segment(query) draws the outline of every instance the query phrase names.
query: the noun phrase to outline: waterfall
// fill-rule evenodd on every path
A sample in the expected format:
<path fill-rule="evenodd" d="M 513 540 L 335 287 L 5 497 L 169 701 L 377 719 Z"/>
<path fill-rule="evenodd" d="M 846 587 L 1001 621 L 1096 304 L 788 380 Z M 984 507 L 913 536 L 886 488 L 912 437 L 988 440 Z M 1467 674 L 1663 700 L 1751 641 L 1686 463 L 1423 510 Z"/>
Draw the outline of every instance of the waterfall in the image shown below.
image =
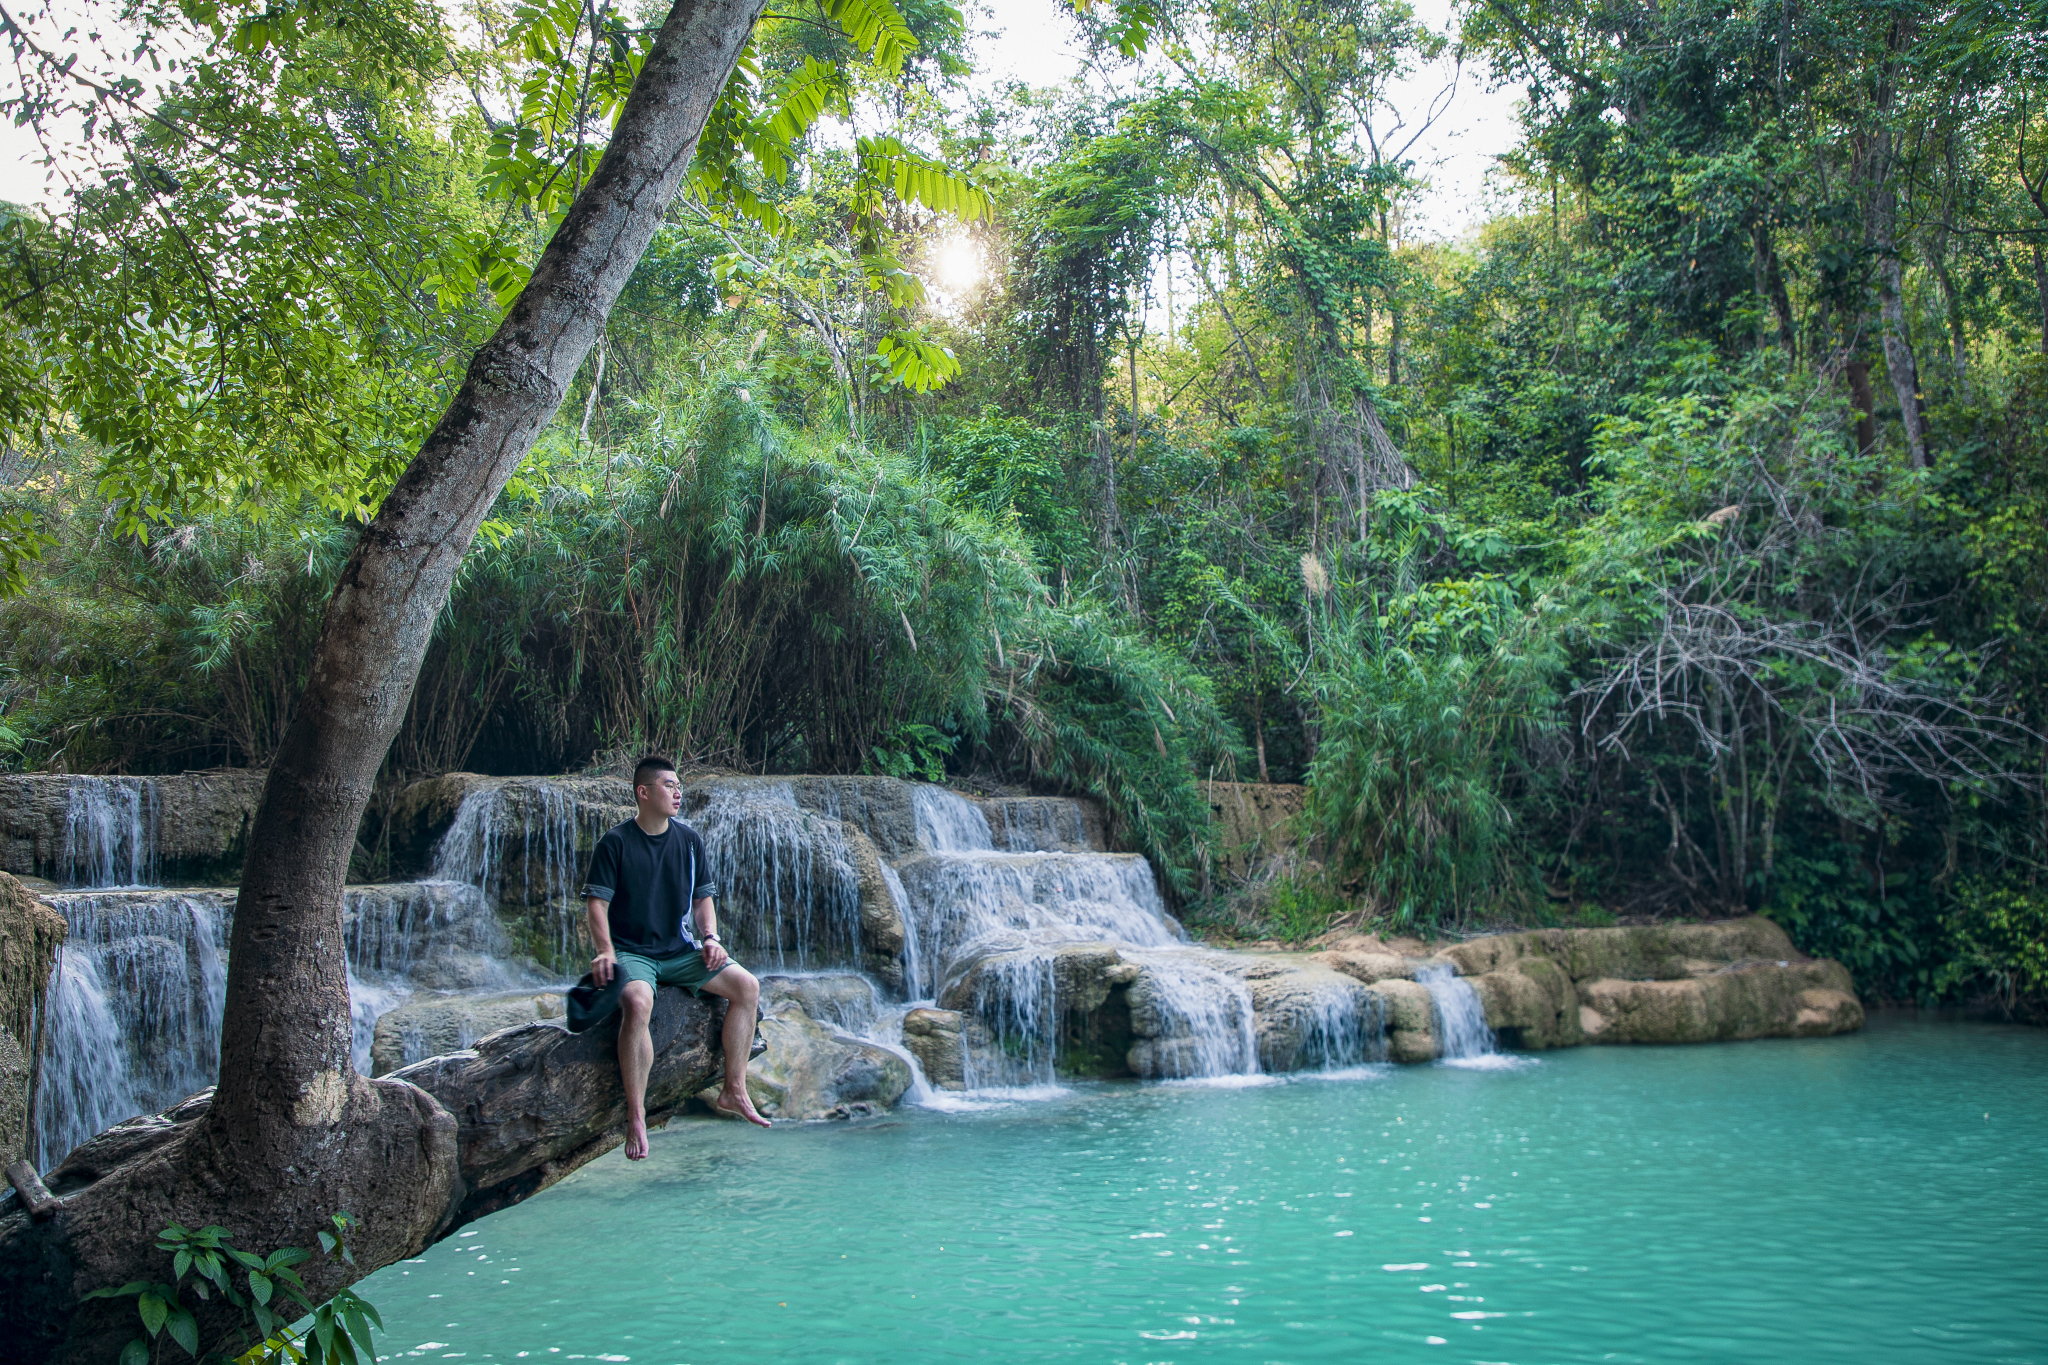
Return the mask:
<path fill-rule="evenodd" d="M 956 794 L 939 787 L 920 784 L 914 788 L 912 797 L 917 841 L 925 851 L 936 853 L 975 853 L 994 851 L 993 835 L 986 818 L 977 806 Z"/>
<path fill-rule="evenodd" d="M 1026 950 L 1006 953 L 980 963 L 972 1009 L 993 1031 L 997 1045 L 991 1051 L 963 1045 L 963 1078 L 968 1090 L 1054 1084 L 1054 1065 L 1060 1025 L 1053 957 L 1049 954 Z"/>
<path fill-rule="evenodd" d="M 69 782 L 64 843 L 60 876 L 66 886 L 88 888 L 155 885 L 158 878 L 158 838 L 160 814 L 156 784 L 148 778 L 116 777 L 76 777 Z"/>
<path fill-rule="evenodd" d="M 1417 968 L 1415 979 L 1430 991 L 1440 1047 L 1439 1060 L 1462 1061 L 1496 1053 L 1496 1039 L 1485 1021 L 1484 1008 L 1472 986 L 1447 965 L 1428 965 Z"/>
<path fill-rule="evenodd" d="M 48 995 L 43 1061 L 37 1103 L 36 1161 L 46 1170 L 80 1141 L 127 1118 L 161 1109 L 213 1083 L 217 1074 L 233 893 L 220 891 L 112 890 L 60 892 L 49 898 L 70 927 Z M 542 979 L 512 960 L 512 945 L 488 903 L 474 887 L 441 881 L 352 887 L 345 890 L 343 939 L 350 999 L 352 1055 L 357 1069 L 368 1075 L 374 1020 L 418 989 L 505 990 Z"/>
<path fill-rule="evenodd" d="M 525 947 L 535 958 L 563 971 L 583 960 L 581 889 L 588 850 L 611 822 L 608 808 L 585 805 L 571 792 L 549 781 L 500 782 L 465 794 L 436 849 L 429 879 L 467 884 L 527 926 Z"/>
<path fill-rule="evenodd" d="M 51 898 L 71 928 L 48 997 L 48 1027 L 37 1102 L 37 1161 L 46 1168 L 86 1137 L 137 1114 L 160 1109 L 212 1083 L 218 1067 L 230 898 L 221 892 L 61 892 Z"/>
<path fill-rule="evenodd" d="M 1134 1029 L 1150 1036 L 1143 1073 L 1156 1078 L 1207 1078 L 1256 1074 L 1259 1070 L 1253 1001 L 1247 983 L 1200 960 L 1196 952 L 1155 951 L 1131 954 L 1143 967 L 1129 994 Z"/>
<path fill-rule="evenodd" d="M 924 951 L 918 927 L 918 917 L 913 913 L 911 898 L 895 866 L 884 863 L 882 867 L 883 881 L 904 929 L 904 947 L 901 960 L 905 996 L 912 1001 L 929 1001 L 935 997 L 937 983 L 927 966 L 928 954 Z"/>
<path fill-rule="evenodd" d="M 425 882 L 377 884 L 346 888 L 344 895 L 344 944 L 351 970 L 367 978 L 408 978 L 441 989 L 512 987 L 524 977 L 507 963 L 516 955 L 515 946 L 482 890 L 463 882 L 431 880 Z"/>
<path fill-rule="evenodd" d="M 1129 995 L 1146 1075 L 1168 1077 L 1206 1077 L 1256 1073 L 1258 1064 L 1253 1003 L 1246 983 L 1206 962 L 1169 920 L 1149 864 L 1139 855 L 1046 851 L 1086 842 L 1086 826 L 1075 803 L 1019 799 L 995 802 L 1003 849 L 982 808 L 945 789 L 921 785 L 912 794 L 919 851 L 896 864 L 906 915 L 905 987 L 913 997 L 935 996 L 967 970 L 975 973 L 972 1009 L 994 1036 L 995 1046 L 965 1049 L 969 1088 L 1050 1085 L 1065 1022 L 1056 973 L 1058 950 L 1073 944 L 1104 943 L 1142 969 Z"/>
<path fill-rule="evenodd" d="M 1297 1012 L 1296 1022 L 1303 1035 L 1297 1061 L 1302 1068 L 1335 1071 L 1387 1061 L 1385 1006 L 1382 998 L 1366 990 L 1318 989 L 1306 1008 Z"/>
<path fill-rule="evenodd" d="M 1047 942 L 1102 941 L 1148 947 L 1165 947 L 1181 941 L 1168 922 L 1149 865 L 1137 855 L 1010 854 L 992 852 L 923 854 L 903 861 L 896 868 L 912 912 L 905 921 L 914 926 L 920 956 L 918 982 L 912 987 L 906 963 L 906 988 L 915 996 L 937 995 L 952 972 L 972 960 L 976 948 L 1021 937 Z"/>
<path fill-rule="evenodd" d="M 861 955 L 860 882 L 854 858 L 838 820 L 800 810 L 790 783 L 717 789 L 696 823 L 722 894 L 721 930 L 730 936 L 735 951 L 753 970 L 783 972 L 858 963 Z"/>

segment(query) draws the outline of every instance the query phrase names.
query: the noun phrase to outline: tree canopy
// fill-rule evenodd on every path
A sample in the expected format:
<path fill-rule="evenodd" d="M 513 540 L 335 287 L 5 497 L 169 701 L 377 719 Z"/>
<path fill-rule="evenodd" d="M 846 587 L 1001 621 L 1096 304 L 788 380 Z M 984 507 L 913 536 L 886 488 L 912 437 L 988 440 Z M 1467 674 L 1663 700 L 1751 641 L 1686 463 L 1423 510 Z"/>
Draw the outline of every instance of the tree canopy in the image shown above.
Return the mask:
<path fill-rule="evenodd" d="M 1440 33 L 1398 0 L 1175 0 L 1073 11 L 1100 75 L 1049 90 L 971 84 L 973 20 L 944 5 L 824 0 L 764 18 L 713 112 L 691 173 L 557 418 L 495 505 L 443 616 L 379 791 L 449 767 L 561 771 L 638 744 L 746 770 L 877 771 L 1096 792 L 1204 933 L 1303 940 L 1335 923 L 1441 925 L 1766 911 L 1881 997 L 2039 1005 L 2048 982 L 2041 528 L 2048 523 L 2048 13 L 2040 5 L 1471 3 Z M 0 568 L 9 576 L 0 745 L 16 767 L 142 770 L 269 761 L 303 683 L 317 603 L 593 168 L 653 34 L 632 11 L 590 4 L 451 12 L 378 3 L 125 10 L 141 66 L 68 67 L 10 18 L 20 114 L 89 120 L 95 160 L 56 216 L 6 209 Z M 1491 175 L 1491 213 L 1454 241 L 1429 233 L 1416 75 L 1434 70 L 1524 91 L 1519 139 Z M 1308 857 L 1235 885 L 1200 784 L 1219 779 L 1306 782 Z"/>

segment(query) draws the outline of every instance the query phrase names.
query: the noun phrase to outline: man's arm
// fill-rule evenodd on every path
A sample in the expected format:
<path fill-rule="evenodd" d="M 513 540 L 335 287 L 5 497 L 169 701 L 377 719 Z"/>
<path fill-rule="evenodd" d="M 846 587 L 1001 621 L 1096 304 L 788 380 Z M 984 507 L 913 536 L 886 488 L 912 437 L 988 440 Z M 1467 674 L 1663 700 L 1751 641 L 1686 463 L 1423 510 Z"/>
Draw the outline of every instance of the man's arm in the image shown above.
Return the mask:
<path fill-rule="evenodd" d="M 608 984 L 616 968 L 616 957 L 609 932 L 608 909 L 619 883 L 619 861 L 615 839 L 608 833 L 595 848 L 583 892 L 586 902 L 586 919 L 594 949 L 591 978 L 600 988 Z"/>
<path fill-rule="evenodd" d="M 713 972 L 721 970 L 731 959 L 722 944 L 714 939 L 717 932 L 717 921 L 713 897 L 703 896 L 694 901 L 693 908 L 695 922 L 698 927 L 697 937 L 702 950 L 706 967 Z"/>
<path fill-rule="evenodd" d="M 608 913 L 609 901 L 592 896 L 586 898 L 586 913 L 587 925 L 596 950 L 592 965 L 592 979 L 601 988 L 608 984 L 616 967 L 616 957 L 609 933 Z"/>

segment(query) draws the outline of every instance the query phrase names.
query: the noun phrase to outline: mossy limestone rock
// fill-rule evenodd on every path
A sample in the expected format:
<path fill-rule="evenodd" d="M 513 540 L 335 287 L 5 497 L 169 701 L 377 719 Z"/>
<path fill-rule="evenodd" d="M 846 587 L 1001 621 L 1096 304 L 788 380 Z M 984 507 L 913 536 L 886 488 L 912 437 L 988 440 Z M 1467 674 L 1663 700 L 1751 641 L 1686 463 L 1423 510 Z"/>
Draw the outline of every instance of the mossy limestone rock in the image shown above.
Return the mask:
<path fill-rule="evenodd" d="M 1546 957 L 1529 956 L 1484 974 L 1468 978 L 1484 1007 L 1488 1026 L 1494 1031 L 1502 1046 L 1514 1050 L 1541 1050 L 1578 1045 L 1585 1041 L 1581 1027 L 1579 999 L 1572 980 L 1558 963 Z"/>
<path fill-rule="evenodd" d="M 800 1010 L 814 1020 L 849 1033 L 864 1030 L 874 1023 L 878 1005 L 874 986 L 865 978 L 852 973 L 823 973 L 798 976 L 773 974 L 760 976 L 762 1011 L 772 1015 L 790 1006 Z"/>
<path fill-rule="evenodd" d="M 962 1015 L 959 1011 L 919 1008 L 906 1013 L 902 1026 L 904 1048 L 915 1057 L 928 1082 L 933 1088 L 954 1091 L 965 1089 L 962 1031 Z"/>
<path fill-rule="evenodd" d="M 877 1045 L 836 1032 L 816 1022 L 792 1002 L 759 1024 L 768 1051 L 750 1061 L 746 1081 L 749 1094 L 762 1114 L 773 1119 L 809 1121 L 863 1117 L 880 1113 L 895 1105 L 912 1084 L 910 1065 L 901 1057 Z M 717 1096 L 717 1086 L 702 1091 L 697 1098 L 709 1105 Z"/>
<path fill-rule="evenodd" d="M 1782 967 L 1777 961 L 1737 963 L 1724 969 L 1679 980 L 1596 980 L 1579 985 L 1581 1023 L 1588 1042 L 1656 1044 L 1743 1040 L 1770 1037 L 1819 1037 L 1859 1029 L 1865 1020 L 1844 967 L 1826 960 L 1788 961 Z"/>
<path fill-rule="evenodd" d="M 0 1169 L 30 1152 L 28 1126 L 28 1102 L 32 1071 L 25 1053 L 9 1031 L 0 1029 Z"/>
<path fill-rule="evenodd" d="M 1367 987 L 1382 999 L 1387 1028 L 1388 1060 L 1402 1064 L 1418 1064 L 1436 1060 L 1442 1050 L 1436 1031 L 1433 1001 L 1427 988 L 1413 980 L 1387 977 Z"/>
<path fill-rule="evenodd" d="M 1751 917 L 1705 924 L 1661 924 L 1591 929 L 1546 929 L 1481 937 L 1445 948 L 1440 955 L 1452 961 L 1462 975 L 1477 977 L 1534 957 L 1555 960 L 1575 983 L 1594 979 L 1678 980 L 1729 962 L 1756 960 L 1791 960 L 1801 957 L 1781 927 L 1765 917 Z"/>
<path fill-rule="evenodd" d="M 1212 858 L 1214 874 L 1225 884 L 1243 882 L 1271 860 L 1291 854 L 1296 848 L 1295 822 L 1306 802 L 1307 788 L 1300 785 L 1205 781 L 1201 785 L 1218 837 Z"/>
<path fill-rule="evenodd" d="M 1413 979 L 1417 960 L 1387 950 L 1383 947 L 1369 949 L 1340 948 L 1323 951 L 1314 955 L 1316 960 L 1365 984 L 1391 979 Z"/>

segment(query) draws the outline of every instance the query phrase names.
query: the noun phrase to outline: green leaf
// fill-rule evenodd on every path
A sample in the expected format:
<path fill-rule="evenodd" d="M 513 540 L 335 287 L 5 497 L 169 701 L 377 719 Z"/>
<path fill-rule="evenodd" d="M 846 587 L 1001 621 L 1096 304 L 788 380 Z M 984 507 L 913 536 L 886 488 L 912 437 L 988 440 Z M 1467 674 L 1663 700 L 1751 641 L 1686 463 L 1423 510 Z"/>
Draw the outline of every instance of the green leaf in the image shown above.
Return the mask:
<path fill-rule="evenodd" d="M 261 1271 L 253 1270 L 248 1273 L 248 1280 L 250 1291 L 258 1305 L 267 1305 L 274 1292 L 274 1285 L 271 1279 Z"/>
<path fill-rule="evenodd" d="M 154 1337 L 160 1332 L 170 1312 L 170 1308 L 163 1298 L 152 1292 L 144 1292 L 138 1302 L 138 1312 L 142 1322 L 148 1332 Z"/>
<path fill-rule="evenodd" d="M 123 1348 L 118 1359 L 118 1365 L 148 1365 L 149 1353 L 147 1341 L 139 1337 L 130 1340 Z"/>
<path fill-rule="evenodd" d="M 342 1305 L 342 1317 L 347 1326 L 351 1339 L 362 1346 L 366 1354 L 370 1353 L 371 1341 L 371 1332 L 358 1301 Z"/>
<path fill-rule="evenodd" d="M 168 1321 L 168 1330 L 171 1337 L 189 1353 L 196 1357 L 198 1353 L 198 1334 L 195 1320 L 189 1311 L 179 1308 Z"/>
<path fill-rule="evenodd" d="M 181 1247 L 173 1258 L 174 1279 L 182 1279 L 192 1264 L 193 1258 L 190 1251 Z"/>
<path fill-rule="evenodd" d="M 890 77 L 899 76 L 909 56 L 918 46 L 918 41 L 891 0 L 825 0 L 823 10 L 858 47 L 869 54 L 877 67 Z"/>
<path fill-rule="evenodd" d="M 815 124 L 830 104 L 844 104 L 849 86 L 846 73 L 839 68 L 806 56 L 803 66 L 791 76 L 784 88 L 782 103 L 759 127 L 785 149 L 789 148 Z M 776 175 L 778 182 L 785 179 L 787 175 Z"/>
<path fill-rule="evenodd" d="M 117 1288 L 107 1287 L 96 1289 L 81 1296 L 81 1300 L 88 1300 L 136 1295 L 149 1288 L 148 1283 L 143 1281 L 133 1281 Z"/>
<path fill-rule="evenodd" d="M 332 1356 L 337 1326 L 331 1307 L 324 1306 L 316 1312 L 312 1326 L 312 1335 L 319 1348 L 319 1354 L 324 1359 Z"/>

